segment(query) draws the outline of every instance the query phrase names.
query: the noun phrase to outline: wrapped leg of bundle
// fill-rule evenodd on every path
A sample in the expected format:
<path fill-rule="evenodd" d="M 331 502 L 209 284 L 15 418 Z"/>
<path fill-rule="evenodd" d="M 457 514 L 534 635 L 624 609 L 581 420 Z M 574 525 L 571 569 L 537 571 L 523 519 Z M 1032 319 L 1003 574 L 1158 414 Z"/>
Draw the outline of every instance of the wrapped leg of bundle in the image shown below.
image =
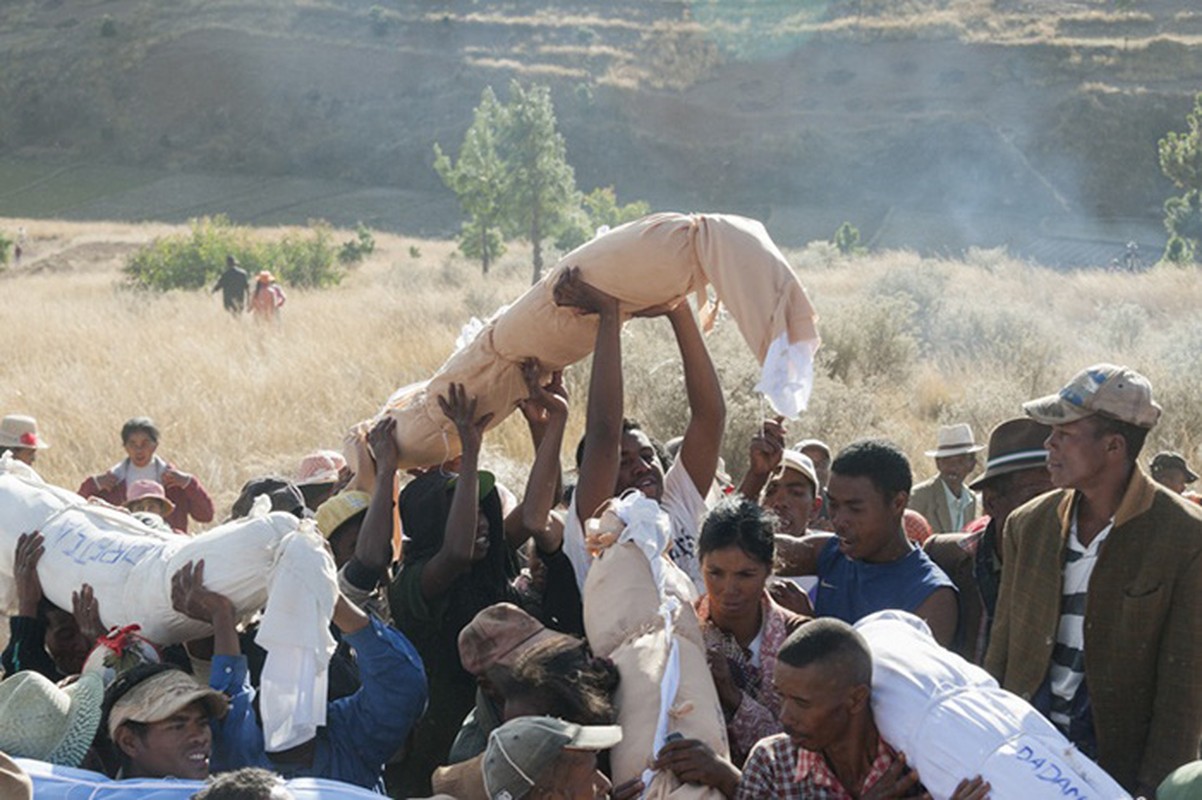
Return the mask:
<path fill-rule="evenodd" d="M 586 635 L 595 653 L 612 658 L 621 676 L 616 696 L 618 719 L 623 731 L 623 740 L 610 751 L 615 785 L 641 776 L 647 787 L 643 798 L 720 798 L 722 794 L 708 787 L 681 783 L 673 773 L 650 771 L 649 766 L 670 733 L 704 741 L 719 755 L 729 757 L 725 721 L 707 663 L 700 628 L 691 606 L 692 582 L 663 554 L 670 538 L 667 516 L 657 504 L 636 491 L 613 503 L 609 510 L 626 524 L 615 543 L 600 553 L 589 572 L 584 591 Z"/>
<path fill-rule="evenodd" d="M 938 645 L 923 620 L 903 611 L 882 611 L 862 619 L 855 626 L 867 641 L 873 656 L 872 709 L 883 740 L 904 753 L 935 800 L 951 797 L 959 780 L 980 775 L 992 785 L 993 798 L 1114 800 L 1131 796 L 1107 774 L 1079 751 L 1047 720 L 1023 699 L 1000 688 L 988 673 Z"/>
<path fill-rule="evenodd" d="M 719 302 L 728 308 L 749 348 L 763 368 L 758 388 L 782 415 L 795 418 L 806 405 L 812 383 L 812 358 L 818 344 L 813 307 L 791 268 L 760 222 L 732 215 L 686 215 L 661 212 L 611 230 L 566 255 L 539 283 L 480 327 L 461 338 L 460 347 L 430 380 L 400 389 L 382 411 L 397 418 L 396 434 L 404 467 L 439 463 L 459 453 L 459 442 L 435 400 L 453 382 L 464 383 L 469 394 L 479 396 L 479 414 L 494 413 L 493 425 L 498 425 L 527 393 L 519 367 L 526 358 L 537 358 L 546 370 L 562 369 L 591 353 L 598 321 L 555 306 L 552 294 L 556 279 L 565 267 L 579 266 L 583 279 L 620 300 L 624 315 L 694 294 L 702 296 L 711 285 Z"/>
<path fill-rule="evenodd" d="M 189 800 L 205 786 L 204 782 L 194 780 L 133 778 L 116 781 L 91 771 L 58 766 L 35 760 L 19 758 L 15 760 L 31 778 L 36 800 L 177 800 Z M 332 780 L 311 778 L 299 778 L 286 781 L 290 796 L 296 800 L 379 800 L 380 795 L 363 788 Z"/>
<path fill-rule="evenodd" d="M 61 608 L 72 609 L 71 594 L 85 583 L 92 585 L 104 625 L 111 627 L 137 623 L 145 637 L 164 646 L 212 634 L 211 626 L 176 613 L 171 602 L 171 576 L 190 561 L 205 560 L 205 587 L 228 597 L 244 619 L 265 608 L 259 641 L 269 651 L 262 678 L 263 695 L 274 700 L 262 704 L 265 740 L 271 752 L 306 741 L 326 719 L 326 669 L 335 644 L 328 629 L 336 596 L 336 574 L 320 534 L 289 514 L 273 513 L 228 523 L 193 538 L 152 530 L 124 511 L 86 502 L 75 493 L 49 485 L 15 461 L 0 464 L 0 602 L 9 614 L 16 610 L 13 559 L 19 535 L 40 530 L 45 540 L 38 572 L 46 598 Z"/>

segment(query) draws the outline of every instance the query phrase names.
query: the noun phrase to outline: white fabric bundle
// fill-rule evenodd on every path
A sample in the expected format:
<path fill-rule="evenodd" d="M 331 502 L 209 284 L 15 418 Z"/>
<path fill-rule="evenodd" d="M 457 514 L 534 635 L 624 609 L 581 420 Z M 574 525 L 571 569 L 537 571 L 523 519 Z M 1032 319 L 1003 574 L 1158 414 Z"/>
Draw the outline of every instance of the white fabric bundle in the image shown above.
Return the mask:
<path fill-rule="evenodd" d="M 873 657 L 872 706 L 877 727 L 885 741 L 906 756 L 935 800 L 950 798 L 960 780 L 980 775 L 992 785 L 992 797 L 1028 800 L 1120 800 L 1131 796 L 1097 765 L 1079 752 L 1052 724 L 1023 699 L 1000 688 L 989 674 L 936 643 L 922 619 L 902 611 L 881 611 L 864 618 L 854 626 L 867 641 Z"/>
<path fill-rule="evenodd" d="M 687 738 L 704 740 L 718 755 L 729 757 L 725 722 L 706 659 L 699 625 L 691 605 L 693 585 L 686 575 L 663 554 L 670 538 L 667 516 L 656 503 L 636 491 L 610 503 L 606 515 L 613 513 L 626 525 L 613 544 L 599 555 L 589 571 L 584 590 L 584 619 L 586 635 L 595 654 L 612 659 L 622 676 L 615 699 L 624 739 L 611 749 L 611 762 L 615 784 L 641 776 L 646 784 L 643 798 L 715 800 L 722 795 L 712 788 L 681 783 L 672 772 L 654 772 L 648 768 L 669 734 L 678 733 Z"/>
<path fill-rule="evenodd" d="M 189 800 L 206 785 L 203 781 L 174 779 L 151 779 L 139 778 L 115 780 L 91 771 L 58 766 L 30 759 L 18 758 L 16 762 L 31 778 L 36 800 Z M 297 800 L 379 800 L 380 795 L 363 788 L 333 780 L 309 778 L 297 778 L 285 782 L 291 797 Z"/>
<path fill-rule="evenodd" d="M 279 701 L 262 703 L 265 738 L 271 749 L 282 749 L 308 739 L 325 720 L 325 670 L 335 645 L 328 629 L 337 592 L 334 565 L 315 526 L 279 512 L 227 523 L 195 537 L 163 533 L 149 528 L 124 511 L 85 501 L 76 494 L 47 484 L 17 461 L 0 461 L 0 600 L 6 613 L 14 613 L 16 600 L 12 563 L 19 535 L 39 530 L 44 538 L 44 553 L 37 568 L 45 596 L 59 608 L 72 609 L 71 594 L 84 583 L 91 585 L 106 627 L 140 624 L 142 636 L 164 646 L 212 634 L 210 625 L 182 616 L 171 607 L 171 577 L 188 562 L 205 560 L 205 587 L 229 598 L 243 619 L 263 610 L 261 643 L 269 650 L 263 673 L 264 694 L 279 697 Z"/>

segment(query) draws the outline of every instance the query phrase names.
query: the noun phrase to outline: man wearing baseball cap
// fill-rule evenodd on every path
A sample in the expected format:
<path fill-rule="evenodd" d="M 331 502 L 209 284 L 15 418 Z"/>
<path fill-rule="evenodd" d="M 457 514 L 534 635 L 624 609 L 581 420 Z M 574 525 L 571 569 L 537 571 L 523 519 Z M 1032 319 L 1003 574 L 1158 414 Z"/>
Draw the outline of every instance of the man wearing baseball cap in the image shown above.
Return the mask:
<path fill-rule="evenodd" d="M 1001 588 L 985 666 L 1004 687 L 1028 699 L 1079 747 L 1128 790 L 1151 797 L 1160 781 L 1175 768 L 1196 758 L 1202 734 L 1202 683 L 1197 666 L 1202 662 L 1202 512 L 1152 480 L 1138 467 L 1138 458 L 1146 436 L 1162 414 L 1147 378 L 1126 367 L 1100 363 L 1080 372 L 1058 393 L 1023 404 L 1027 416 L 1052 428 L 1047 440 L 1049 476 L 1056 489 L 1013 511 L 1006 525 Z"/>
<path fill-rule="evenodd" d="M 534 795 L 540 797 L 609 797 L 610 781 L 596 767 L 596 753 L 612 747 L 622 739 L 621 726 L 583 726 L 550 717 L 518 717 L 506 723 L 491 733 L 484 759 L 483 770 L 486 790 L 491 800 L 519 800 Z"/>
<path fill-rule="evenodd" d="M 979 493 L 989 521 L 984 526 L 966 533 L 944 533 L 931 536 L 923 545 L 924 550 L 956 584 L 960 611 L 960 622 L 952 649 L 968 660 L 979 665 L 983 662 L 995 613 L 1002 568 L 1002 532 L 1007 519 L 1015 508 L 1053 488 L 1047 471 L 1047 452 L 1043 444 L 1051 432 L 1049 427 L 1024 416 L 1000 423 L 990 434 L 985 472 L 968 486 Z"/>

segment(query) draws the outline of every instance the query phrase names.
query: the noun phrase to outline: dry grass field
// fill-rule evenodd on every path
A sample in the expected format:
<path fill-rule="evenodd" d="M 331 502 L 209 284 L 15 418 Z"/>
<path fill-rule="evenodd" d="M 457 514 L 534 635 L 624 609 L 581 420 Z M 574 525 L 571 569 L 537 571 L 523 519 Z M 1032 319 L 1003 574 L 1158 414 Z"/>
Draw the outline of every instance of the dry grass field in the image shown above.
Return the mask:
<path fill-rule="evenodd" d="M 118 428 L 130 415 L 149 414 L 162 428 L 161 454 L 200 477 L 213 494 L 221 518 L 246 478 L 269 472 L 290 474 L 307 450 L 338 446 L 348 425 L 371 415 L 395 388 L 427 376 L 449 355 L 459 329 L 471 315 L 484 317 L 525 290 L 526 252 L 514 249 L 486 280 L 447 243 L 379 234 L 377 252 L 333 290 L 290 293 L 281 324 L 267 328 L 224 313 L 218 297 L 204 292 L 148 294 L 121 288 L 120 266 L 136 246 L 178 227 L 0 219 L 0 231 L 28 230 L 25 260 L 2 272 L 4 360 L 0 361 L 0 412 L 34 414 L 52 448 L 40 454 L 38 468 L 49 481 L 74 489 L 86 475 L 106 469 L 122 456 Z M 1076 369 L 1104 359 L 1128 364 L 1150 376 L 1166 412 L 1148 447 L 1179 449 L 1197 466 L 1202 435 L 1198 352 L 1202 352 L 1202 284 L 1196 271 L 1159 267 L 1140 275 L 1087 272 L 1064 273 L 1026 265 L 996 251 L 971 251 L 960 261 L 926 259 L 903 251 L 843 259 L 822 243 L 789 253 L 822 318 L 820 373 L 810 411 L 791 426 L 792 436 L 821 436 L 837 446 L 863 435 L 888 435 L 910 452 L 919 477 L 934 467 L 924 455 L 940 422 L 969 421 L 981 440 L 995 423 L 1018 412 L 1022 400 L 1057 389 Z M 635 321 L 626 332 L 627 414 L 642 419 L 664 439 L 683 425 L 679 362 L 663 321 Z M 757 369 L 731 323 L 717 329 L 709 341 L 728 397 L 727 461 L 736 477 L 744 462 L 747 438 L 766 409 L 752 390 Z M 531 451 L 520 418 L 516 415 L 487 437 L 485 462 L 519 491 Z M 587 364 L 569 374 L 575 412 L 568 440 L 573 445 L 581 428 Z M 256 235 L 279 236 L 281 229 L 261 229 Z"/>

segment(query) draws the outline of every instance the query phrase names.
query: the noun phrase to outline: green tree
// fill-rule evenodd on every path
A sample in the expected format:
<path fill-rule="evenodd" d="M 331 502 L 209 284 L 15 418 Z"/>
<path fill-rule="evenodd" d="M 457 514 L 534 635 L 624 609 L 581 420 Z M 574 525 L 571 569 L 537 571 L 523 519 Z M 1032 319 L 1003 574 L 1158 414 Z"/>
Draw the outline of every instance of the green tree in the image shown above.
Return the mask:
<path fill-rule="evenodd" d="M 571 221 L 560 232 L 556 240 L 556 247 L 563 251 L 571 250 L 592 238 L 597 230 L 603 226 L 613 228 L 646 215 L 649 211 L 649 205 L 642 200 L 619 206 L 614 188 L 610 186 L 597 188 L 582 197 L 580 208 L 571 215 Z"/>
<path fill-rule="evenodd" d="M 510 99 L 505 108 L 502 144 L 508 171 L 506 199 L 506 216 L 512 232 L 522 237 L 532 245 L 533 272 L 532 284 L 540 279 L 543 267 L 542 241 L 570 222 L 571 212 L 580 202 L 574 179 L 574 170 L 566 160 L 566 142 L 556 128 L 556 119 L 549 88 L 541 85 L 525 87 L 515 80 L 510 83 Z"/>
<path fill-rule="evenodd" d="M 857 255 L 864 252 L 864 248 L 860 245 L 861 237 L 859 230 L 849 222 L 845 221 L 838 228 L 833 238 L 832 242 L 841 254 L 845 256 Z"/>
<path fill-rule="evenodd" d="M 1186 117 L 1188 131 L 1182 132 L 1170 132 L 1158 142 L 1159 161 L 1161 170 L 1183 194 L 1165 201 L 1165 226 L 1170 236 L 1165 258 L 1181 263 L 1192 261 L 1202 240 L 1202 142 L 1202 92 L 1195 97 L 1193 110 Z"/>
<path fill-rule="evenodd" d="M 497 100 L 492 88 L 488 86 L 482 94 L 481 101 L 475 110 L 473 122 L 466 133 L 455 163 L 435 144 L 434 168 L 447 186 L 456 194 L 463 210 L 468 217 L 463 226 L 459 241 L 460 249 L 467 257 L 481 259 L 484 274 L 488 273 L 490 264 L 503 254 L 505 249 L 500 230 L 503 224 L 509 176 L 507 166 L 497 146 L 506 122 L 506 110 Z"/>

